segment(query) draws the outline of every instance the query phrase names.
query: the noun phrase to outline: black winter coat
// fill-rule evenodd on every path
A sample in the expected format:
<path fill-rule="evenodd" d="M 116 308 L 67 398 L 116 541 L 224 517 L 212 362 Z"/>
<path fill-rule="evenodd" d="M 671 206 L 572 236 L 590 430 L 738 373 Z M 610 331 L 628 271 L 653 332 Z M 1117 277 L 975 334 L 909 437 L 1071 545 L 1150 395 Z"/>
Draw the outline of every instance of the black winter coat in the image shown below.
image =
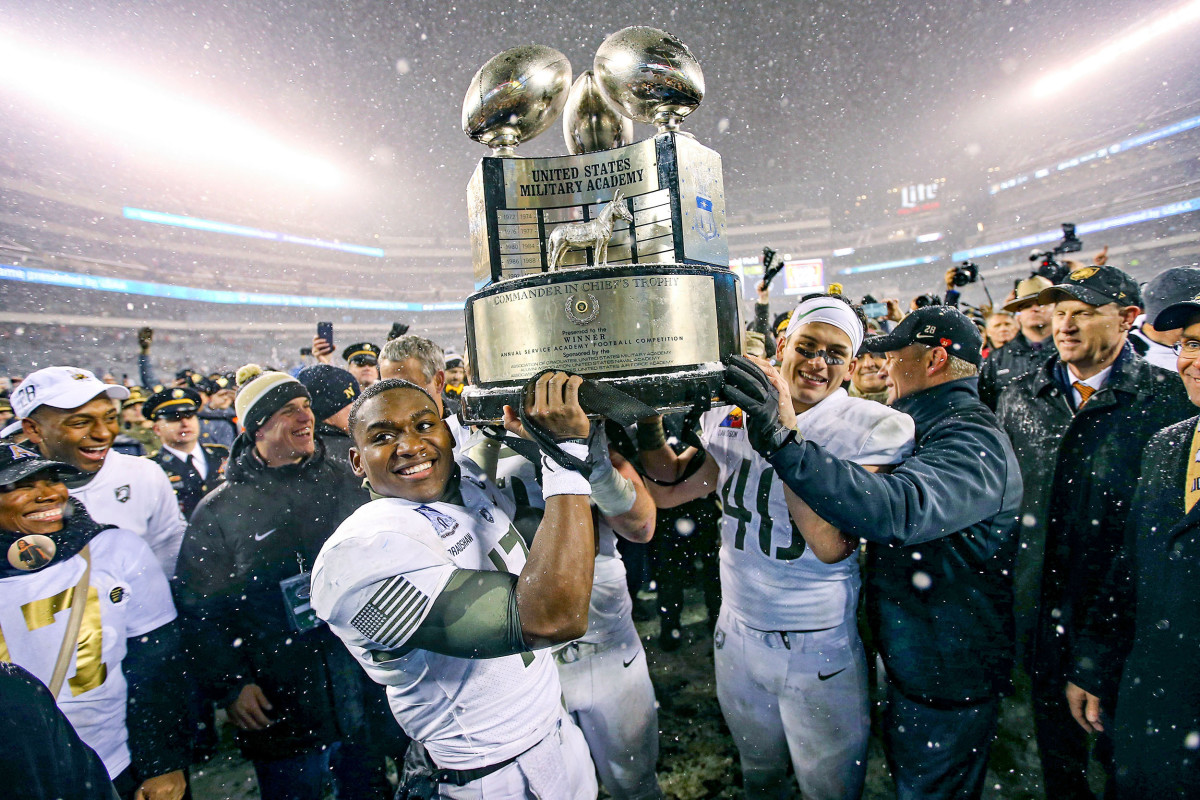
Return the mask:
<path fill-rule="evenodd" d="M 1015 380 L 1038 369 L 1055 351 L 1052 339 L 1048 337 L 1036 348 L 1020 331 L 1015 338 L 1002 347 L 991 351 L 980 370 L 979 379 L 979 398 L 990 408 L 996 410 L 1000 395 Z"/>
<path fill-rule="evenodd" d="M 348 468 L 349 464 L 349 451 L 353 446 L 353 441 L 347 433 L 334 426 L 322 422 L 317 425 L 316 432 L 324 445 L 327 458 L 341 463 Z"/>
<path fill-rule="evenodd" d="M 1188 417 L 1194 410 L 1177 375 L 1150 365 L 1126 346 L 1115 363 L 1108 380 L 1077 413 L 1072 407 L 1065 369 L 1055 353 L 1041 369 L 1015 381 L 1000 398 L 998 414 L 1013 443 L 1025 482 L 1025 499 L 1022 510 L 1021 542 L 1015 575 L 1018 646 L 1025 668 L 1048 676 L 1070 678 L 1078 659 L 1072 630 L 1099 602 L 1106 576 L 1123 547 L 1125 528 L 1137 483 L 1143 448 L 1150 437 L 1166 426 Z"/>
<path fill-rule="evenodd" d="M 254 452 L 252 444 L 244 434 L 237 439 L 226 470 L 226 482 L 199 502 L 186 532 L 173 585 L 178 608 L 189 636 L 192 662 L 212 697 L 227 706 L 245 684 L 258 684 L 273 707 L 274 725 L 260 731 L 238 731 L 239 743 L 249 759 L 274 759 L 294 756 L 359 732 L 364 720 L 363 690 L 368 688 L 364 673 L 326 625 L 300 634 L 291 628 L 279 582 L 310 569 L 323 543 L 350 514 L 370 498 L 349 469 L 326 458 L 319 440 L 314 456 L 297 465 L 268 469 Z"/>
<path fill-rule="evenodd" d="M 1116 757 L 1118 793 L 1121 798 L 1200 797 L 1200 679 L 1196 672 L 1200 659 L 1200 503 L 1190 513 L 1184 514 L 1184 489 L 1192 437 L 1200 416 L 1164 429 L 1147 443 L 1140 483 L 1129 526 L 1136 592 L 1136 620 L 1130 652 L 1122 676 L 1113 735 Z M 1119 662 L 1124 653 L 1103 654 L 1097 651 L 1093 656 L 1103 661 L 1109 675 L 1120 674 Z M 1119 610 L 1131 612 L 1132 596 L 1118 599 Z M 1125 613 L 1125 621 L 1133 623 L 1133 614 Z M 1130 629 L 1118 619 L 1117 628 Z"/>
<path fill-rule="evenodd" d="M 1014 454 L 994 415 L 977 398 L 975 377 L 949 382 L 903 398 L 893 407 L 911 415 L 916 425 L 915 453 L 888 474 L 873 474 L 852 463 L 834 458 L 809 440 L 785 446 L 769 460 L 780 478 L 824 519 L 846 533 L 868 539 L 865 594 L 872 633 L 883 656 L 891 681 L 905 696 L 920 702 L 948 705 L 977 704 L 1006 691 L 1013 658 L 1012 583 L 1022 482 Z"/>

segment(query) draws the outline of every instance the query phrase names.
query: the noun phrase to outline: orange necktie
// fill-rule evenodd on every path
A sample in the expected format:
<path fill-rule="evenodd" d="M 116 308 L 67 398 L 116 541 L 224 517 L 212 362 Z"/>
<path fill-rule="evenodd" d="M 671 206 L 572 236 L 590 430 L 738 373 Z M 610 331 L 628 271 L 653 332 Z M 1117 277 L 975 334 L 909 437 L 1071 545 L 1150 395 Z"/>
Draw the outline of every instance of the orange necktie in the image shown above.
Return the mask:
<path fill-rule="evenodd" d="M 1076 381 L 1071 385 L 1080 393 L 1081 397 L 1078 407 L 1082 408 L 1087 403 L 1091 396 L 1095 393 L 1096 389 L 1080 381 Z"/>

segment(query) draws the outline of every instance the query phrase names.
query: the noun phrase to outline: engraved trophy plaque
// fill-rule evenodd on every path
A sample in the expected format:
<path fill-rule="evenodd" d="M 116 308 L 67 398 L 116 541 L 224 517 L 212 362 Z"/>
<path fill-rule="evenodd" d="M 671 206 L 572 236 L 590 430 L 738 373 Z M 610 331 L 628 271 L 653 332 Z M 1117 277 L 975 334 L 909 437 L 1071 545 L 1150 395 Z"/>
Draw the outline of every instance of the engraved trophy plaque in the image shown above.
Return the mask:
<path fill-rule="evenodd" d="M 687 408 L 716 398 L 722 383 L 722 360 L 741 350 L 740 313 L 735 275 L 729 270 L 720 156 L 679 129 L 680 122 L 698 106 L 705 93 L 701 68 L 685 45 L 672 35 L 652 28 L 631 26 L 608 37 L 596 53 L 594 65 L 572 84 L 570 66 L 558 51 L 539 46 L 516 48 L 493 57 L 474 77 L 463 107 L 463 131 L 493 150 L 477 167 L 467 187 L 476 291 L 466 300 L 467 346 L 473 381 L 463 392 L 463 421 L 476 424 L 500 420 L 504 404 L 518 406 L 522 384 L 545 368 L 563 369 L 605 382 L 660 410 Z M 564 135 L 570 155 L 544 158 L 515 158 L 515 147 L 549 127 L 564 109 Z M 633 120 L 657 126 L 656 136 L 632 143 Z"/>

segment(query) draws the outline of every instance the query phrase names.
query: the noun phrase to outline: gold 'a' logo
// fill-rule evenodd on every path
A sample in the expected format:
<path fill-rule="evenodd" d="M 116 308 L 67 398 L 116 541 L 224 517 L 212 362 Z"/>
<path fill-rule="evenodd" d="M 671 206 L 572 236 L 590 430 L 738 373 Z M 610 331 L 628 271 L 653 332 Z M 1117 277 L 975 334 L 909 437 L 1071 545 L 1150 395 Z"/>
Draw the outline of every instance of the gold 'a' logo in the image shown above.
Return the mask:
<path fill-rule="evenodd" d="M 1070 273 L 1069 279 L 1077 281 L 1081 281 L 1089 279 L 1099 271 L 1099 267 L 1086 267 Z"/>

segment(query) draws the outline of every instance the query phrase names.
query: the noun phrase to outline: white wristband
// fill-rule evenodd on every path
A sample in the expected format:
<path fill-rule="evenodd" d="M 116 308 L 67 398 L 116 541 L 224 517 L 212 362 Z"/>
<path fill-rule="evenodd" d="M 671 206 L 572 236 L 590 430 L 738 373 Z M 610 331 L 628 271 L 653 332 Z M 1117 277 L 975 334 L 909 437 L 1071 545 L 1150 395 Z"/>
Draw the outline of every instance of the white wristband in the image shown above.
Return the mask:
<path fill-rule="evenodd" d="M 559 495 L 577 495 L 590 496 L 591 490 L 588 481 L 583 475 L 576 471 L 567 469 L 543 454 L 542 459 L 542 493 L 544 498 Z M 587 444 L 575 442 L 567 442 L 559 445 L 563 451 L 581 460 L 585 460 L 589 454 Z"/>

